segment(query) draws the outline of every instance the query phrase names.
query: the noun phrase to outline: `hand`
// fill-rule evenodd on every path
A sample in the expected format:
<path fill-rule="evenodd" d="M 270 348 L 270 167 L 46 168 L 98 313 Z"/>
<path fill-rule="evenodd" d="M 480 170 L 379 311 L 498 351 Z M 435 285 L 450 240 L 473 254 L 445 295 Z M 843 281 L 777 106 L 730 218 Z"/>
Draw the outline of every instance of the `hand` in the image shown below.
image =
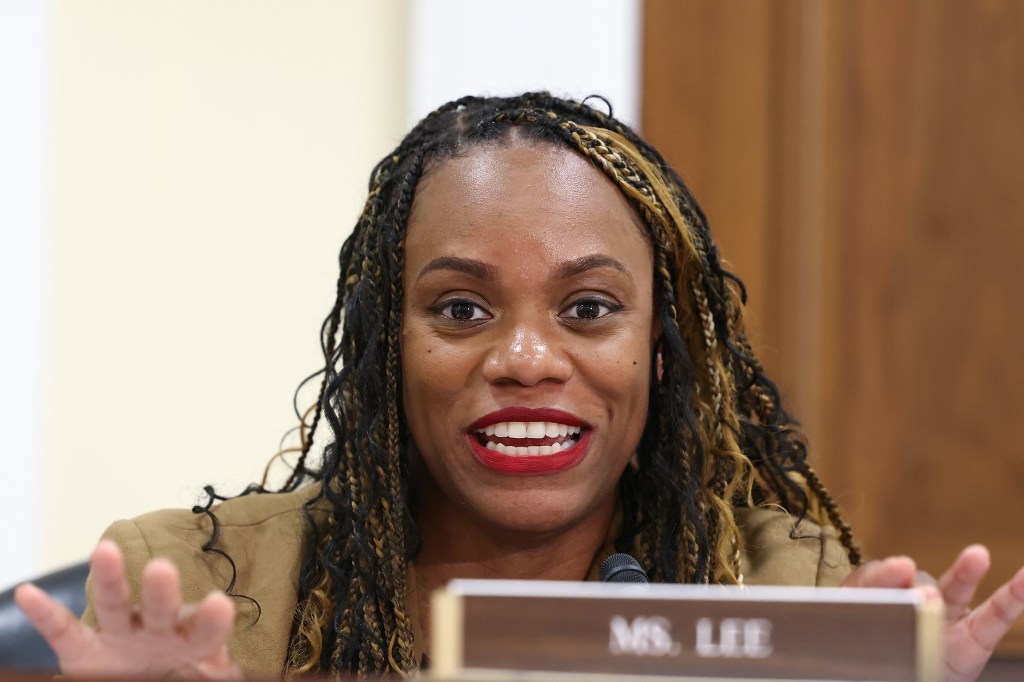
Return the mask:
<path fill-rule="evenodd" d="M 141 608 L 132 607 L 122 554 L 114 543 L 102 540 L 93 553 L 91 561 L 94 609 L 97 625 L 96 631 L 84 625 L 70 612 L 33 585 L 21 584 L 14 593 L 17 604 L 53 649 L 66 676 L 79 677 L 197 678 L 212 680 L 241 680 L 241 672 L 231 659 L 226 642 L 234 621 L 234 605 L 224 593 L 212 593 L 196 606 L 182 608 L 178 572 L 167 559 L 154 559 L 145 566 L 142 578 Z"/>
<path fill-rule="evenodd" d="M 848 576 L 842 585 L 851 587 L 916 588 L 944 600 L 946 612 L 945 633 L 945 681 L 950 682 L 965 682 L 977 679 L 996 646 L 1024 610 L 1024 567 L 1012 579 L 1000 587 L 985 601 L 972 611 L 969 607 L 979 583 L 991 565 L 988 550 L 979 544 L 965 548 L 935 586 L 915 584 L 917 576 L 916 565 L 907 557 L 892 557 L 860 566 Z"/>

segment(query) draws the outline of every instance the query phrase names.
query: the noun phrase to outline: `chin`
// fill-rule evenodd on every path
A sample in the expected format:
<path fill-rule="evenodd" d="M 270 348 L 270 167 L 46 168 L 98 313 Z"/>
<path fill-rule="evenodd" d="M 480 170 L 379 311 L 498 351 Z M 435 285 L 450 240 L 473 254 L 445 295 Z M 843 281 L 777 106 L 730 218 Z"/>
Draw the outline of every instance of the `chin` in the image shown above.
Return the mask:
<path fill-rule="evenodd" d="M 487 507 L 480 516 L 484 517 L 496 532 L 526 536 L 534 536 L 539 539 L 559 534 L 588 521 L 592 517 L 594 504 L 576 503 L 563 492 L 553 491 L 521 491 L 515 492 L 506 491 L 488 496 L 486 503 Z"/>

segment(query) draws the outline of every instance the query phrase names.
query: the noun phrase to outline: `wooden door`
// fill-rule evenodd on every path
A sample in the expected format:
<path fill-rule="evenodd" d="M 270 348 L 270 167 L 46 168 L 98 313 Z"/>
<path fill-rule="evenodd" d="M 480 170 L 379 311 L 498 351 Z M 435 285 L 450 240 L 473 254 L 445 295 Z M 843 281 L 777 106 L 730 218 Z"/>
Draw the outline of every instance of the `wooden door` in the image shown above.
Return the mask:
<path fill-rule="evenodd" d="M 970 542 L 985 542 L 993 553 L 993 571 L 983 587 L 986 595 L 1024 563 L 1024 452 L 1015 428 L 1024 420 L 1024 41 L 1024 4 L 1016 0 L 868 0 L 857 2 L 706 0 L 648 0 L 645 5 L 643 131 L 684 175 L 708 214 L 723 253 L 750 288 L 755 343 L 809 436 L 813 461 L 839 501 L 869 557 L 906 553 L 936 575 Z M 1024 623 L 1019 623 L 1001 650 L 1024 655 Z"/>

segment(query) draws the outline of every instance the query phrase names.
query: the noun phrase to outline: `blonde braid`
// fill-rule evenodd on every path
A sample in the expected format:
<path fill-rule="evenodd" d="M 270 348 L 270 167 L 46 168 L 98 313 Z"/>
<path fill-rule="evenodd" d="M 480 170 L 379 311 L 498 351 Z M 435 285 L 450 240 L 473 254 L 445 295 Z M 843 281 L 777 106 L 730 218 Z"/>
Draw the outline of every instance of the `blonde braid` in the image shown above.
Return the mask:
<path fill-rule="evenodd" d="M 694 234 L 690 221 L 681 212 L 668 209 L 674 204 L 671 195 L 665 200 L 658 196 L 648 175 L 656 175 L 656 170 L 649 166 L 641 170 L 642 159 L 639 154 L 625 155 L 620 150 L 624 147 L 622 138 L 611 134 L 597 134 L 594 130 L 581 129 L 571 121 L 561 125 L 570 131 L 576 144 L 605 171 L 636 204 L 647 224 L 662 226 L 659 235 L 675 234 L 680 238 L 672 243 L 672 252 L 685 254 L 684 262 L 691 264 L 692 273 L 688 282 L 696 317 L 701 321 L 701 340 L 691 339 L 691 351 L 695 357 L 703 357 L 706 370 L 706 389 L 712 403 L 706 408 L 698 404 L 705 431 L 699 435 L 711 457 L 705 460 L 701 478 L 710 498 L 712 513 L 703 498 L 696 501 L 701 514 L 706 519 L 709 540 L 719 548 L 712 558 L 707 577 L 718 582 L 738 582 L 740 578 L 740 535 L 732 512 L 731 497 L 742 487 L 748 497 L 753 480 L 751 462 L 742 452 L 733 434 L 739 429 L 727 372 L 718 343 L 714 319 L 705 290 L 699 248 L 705 245 Z M 686 554 L 686 563 L 692 563 L 691 552 L 682 548 L 697 545 L 693 527 L 686 527 L 680 550 Z M 667 224 L 675 224 L 675 230 L 665 230 Z M 676 291 L 682 289 L 682 282 L 675 282 Z M 698 393 L 705 382 L 698 380 Z M 678 313 L 673 309 L 673 318 L 678 320 Z M 680 319 L 680 328 L 687 329 Z M 726 530 L 720 537 L 719 528 Z"/>

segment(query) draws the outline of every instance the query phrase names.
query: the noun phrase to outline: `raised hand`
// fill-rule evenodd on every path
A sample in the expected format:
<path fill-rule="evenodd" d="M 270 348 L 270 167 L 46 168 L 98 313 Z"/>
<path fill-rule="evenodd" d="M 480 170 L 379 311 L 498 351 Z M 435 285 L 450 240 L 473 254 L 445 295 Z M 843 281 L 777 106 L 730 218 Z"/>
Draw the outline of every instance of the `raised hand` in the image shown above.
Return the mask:
<path fill-rule="evenodd" d="M 963 550 L 953 564 L 939 579 L 937 585 L 920 584 L 914 562 L 906 557 L 891 557 L 885 560 L 870 562 L 853 571 L 843 584 L 852 587 L 918 588 L 944 601 L 946 610 L 945 645 L 945 682 L 965 682 L 977 679 L 998 643 L 1024 611 L 1024 568 L 1020 569 L 1011 580 L 1001 586 L 986 600 L 973 610 L 969 608 L 981 579 L 991 566 L 988 550 L 980 545 L 972 545 Z"/>
<path fill-rule="evenodd" d="M 199 605 L 182 607 L 178 571 L 166 559 L 154 559 L 143 569 L 141 605 L 136 609 L 131 602 L 122 555 L 114 543 L 102 540 L 93 553 L 91 563 L 94 612 L 97 624 L 96 631 L 84 625 L 74 615 L 35 586 L 27 584 L 17 587 L 15 601 L 56 653 L 63 675 L 75 677 L 138 677 L 234 680 L 243 678 L 241 672 L 231 659 L 226 642 L 234 622 L 234 605 L 224 593 L 211 593 Z"/>

